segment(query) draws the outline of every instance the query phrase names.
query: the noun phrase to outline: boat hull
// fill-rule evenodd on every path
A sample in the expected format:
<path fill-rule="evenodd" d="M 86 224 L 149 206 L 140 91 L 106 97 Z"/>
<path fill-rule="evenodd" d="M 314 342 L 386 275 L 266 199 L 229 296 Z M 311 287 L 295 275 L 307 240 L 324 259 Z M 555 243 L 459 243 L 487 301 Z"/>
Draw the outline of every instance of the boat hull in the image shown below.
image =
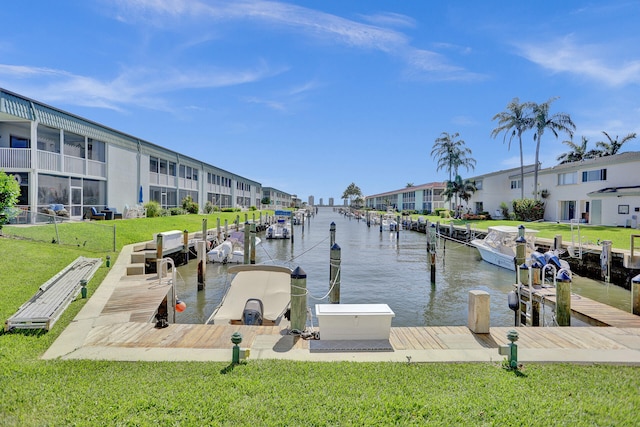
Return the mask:
<path fill-rule="evenodd" d="M 475 240 L 470 243 L 477 248 L 483 260 L 490 263 L 503 268 L 513 271 L 515 271 L 515 264 L 514 257 L 509 255 L 504 254 L 497 252 L 483 244 L 482 240 Z"/>

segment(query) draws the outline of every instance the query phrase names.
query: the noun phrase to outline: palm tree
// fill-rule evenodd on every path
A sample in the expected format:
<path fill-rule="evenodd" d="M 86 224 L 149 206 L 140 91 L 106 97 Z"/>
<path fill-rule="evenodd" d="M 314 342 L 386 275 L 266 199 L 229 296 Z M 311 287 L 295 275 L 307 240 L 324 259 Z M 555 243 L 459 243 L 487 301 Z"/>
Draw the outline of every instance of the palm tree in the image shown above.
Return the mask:
<path fill-rule="evenodd" d="M 459 133 L 450 134 L 446 132 L 442 132 L 441 136 L 435 140 L 431 153 L 432 158 L 437 159 L 437 171 L 441 169 L 447 170 L 449 177 L 451 183 L 453 174 L 458 175 L 458 171 L 459 167 L 464 167 L 467 171 L 475 168 L 476 160 L 468 156 L 473 152 L 465 144 L 463 140 L 459 139 Z"/>
<path fill-rule="evenodd" d="M 521 182 L 521 199 L 524 199 L 524 167 L 523 158 L 522 135 L 523 132 L 533 127 L 533 120 L 531 116 L 531 111 L 534 105 L 530 102 L 520 103 L 519 98 L 515 97 L 507 106 L 507 110 L 495 115 L 492 120 L 498 120 L 498 127 L 492 131 L 491 136 L 494 138 L 504 131 L 503 144 L 509 135 L 508 149 L 509 149 L 514 136 L 518 136 L 520 156 Z"/>
<path fill-rule="evenodd" d="M 600 141 L 596 143 L 596 147 L 600 147 L 602 149 L 595 151 L 601 156 L 606 156 L 613 155 L 617 154 L 624 144 L 630 140 L 636 138 L 636 133 L 631 133 L 624 137 L 622 140 L 618 141 L 618 136 L 613 140 L 606 131 L 601 132 L 606 136 L 609 142 Z"/>
<path fill-rule="evenodd" d="M 587 147 L 588 139 L 584 136 L 582 136 L 582 143 L 579 145 L 575 143 L 571 140 L 566 140 L 562 142 L 564 144 L 570 147 L 572 151 L 564 153 L 557 157 L 557 160 L 562 164 L 573 162 L 581 161 L 593 157 L 593 151 L 587 151 Z"/>
<path fill-rule="evenodd" d="M 564 113 L 556 113 L 549 115 L 550 106 L 558 97 L 554 97 L 541 104 L 537 104 L 533 106 L 533 117 L 535 130 L 534 139 L 536 143 L 534 174 L 534 199 L 538 200 L 539 195 L 537 190 L 538 186 L 539 152 L 541 139 L 546 129 L 551 131 L 557 139 L 559 132 L 566 132 L 571 138 L 575 129 L 575 125 L 568 114 Z"/>
<path fill-rule="evenodd" d="M 473 181 L 467 179 L 463 181 L 460 175 L 456 175 L 455 179 L 452 181 L 446 181 L 446 188 L 442 194 L 447 200 L 451 200 L 455 197 L 457 201 L 458 197 L 463 200 L 467 203 L 470 199 L 474 192 L 477 190 Z M 456 207 L 458 204 L 456 201 Z"/>

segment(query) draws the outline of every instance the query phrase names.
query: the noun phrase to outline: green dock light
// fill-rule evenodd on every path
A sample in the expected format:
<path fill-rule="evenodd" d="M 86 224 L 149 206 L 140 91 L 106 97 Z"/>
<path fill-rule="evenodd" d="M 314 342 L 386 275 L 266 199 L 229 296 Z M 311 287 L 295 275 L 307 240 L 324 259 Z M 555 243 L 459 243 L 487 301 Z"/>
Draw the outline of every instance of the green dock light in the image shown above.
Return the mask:
<path fill-rule="evenodd" d="M 238 345 L 242 342 L 242 335 L 238 332 L 234 332 L 231 337 L 231 342 L 234 344 L 232 356 L 232 364 L 239 364 L 240 354 L 240 349 Z"/>
<path fill-rule="evenodd" d="M 87 286 L 87 281 L 83 279 L 81 281 L 80 279 L 81 291 L 81 295 L 83 299 L 87 298 L 87 289 L 86 284 Z"/>
<path fill-rule="evenodd" d="M 106 258 L 106 267 L 109 268 L 110 268 L 111 264 L 111 259 L 110 255 L 107 255 Z"/>

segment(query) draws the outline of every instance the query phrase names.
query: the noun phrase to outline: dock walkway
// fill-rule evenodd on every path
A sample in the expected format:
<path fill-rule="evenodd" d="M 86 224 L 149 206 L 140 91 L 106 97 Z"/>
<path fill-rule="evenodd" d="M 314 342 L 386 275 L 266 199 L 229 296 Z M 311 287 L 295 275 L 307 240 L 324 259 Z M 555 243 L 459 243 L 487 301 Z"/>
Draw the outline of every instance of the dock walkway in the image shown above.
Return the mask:
<path fill-rule="evenodd" d="M 573 317 L 587 324 L 594 326 L 629 327 L 636 328 L 640 328 L 640 316 L 619 309 L 575 294 L 571 294 L 571 313 Z M 534 287 L 533 291 L 534 299 L 551 308 L 555 308 L 556 302 L 556 289 L 553 287 Z M 521 291 L 525 299 L 529 299 L 530 293 L 527 286 L 522 286 Z"/>
<path fill-rule="evenodd" d="M 101 285 L 76 317 L 43 356 L 44 359 L 82 359 L 136 361 L 202 361 L 231 362 L 231 335 L 239 331 L 243 339 L 240 346 L 250 350 L 249 359 L 280 359 L 305 361 L 404 362 L 490 362 L 499 363 L 505 358 L 498 353 L 499 346 L 507 343 L 507 332 L 514 328 L 493 326 L 488 334 L 475 334 L 465 326 L 415 327 L 392 327 L 389 340 L 392 351 L 313 351 L 309 342 L 290 334 L 286 326 L 205 325 L 197 324 L 171 324 L 165 328 L 157 328 L 149 318 L 154 307 L 167 291 L 166 287 L 154 286 L 152 278 L 141 276 L 135 286 L 136 291 L 125 296 L 124 292 L 136 279 L 125 279 L 128 261 L 133 250 L 133 245 L 124 248 L 115 264 Z M 599 363 L 640 365 L 640 328 L 626 327 L 581 327 L 529 328 L 519 327 L 519 362 Z M 150 293 L 145 298 L 145 286 Z M 139 297 L 131 297 L 138 292 Z"/>

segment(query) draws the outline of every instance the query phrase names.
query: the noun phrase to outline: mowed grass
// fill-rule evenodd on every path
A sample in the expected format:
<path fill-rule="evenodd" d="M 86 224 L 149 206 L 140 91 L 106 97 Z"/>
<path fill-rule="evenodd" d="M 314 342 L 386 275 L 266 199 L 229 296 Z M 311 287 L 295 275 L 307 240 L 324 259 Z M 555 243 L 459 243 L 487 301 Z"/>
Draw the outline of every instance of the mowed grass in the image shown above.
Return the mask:
<path fill-rule="evenodd" d="M 520 373 L 504 370 L 500 363 L 471 364 L 361 363 L 331 363 L 253 360 L 234 367 L 227 363 L 181 362 L 135 362 L 42 360 L 38 359 L 74 317 L 87 300 L 77 299 L 50 332 L 22 331 L 0 334 L 0 426 L 76 425 L 80 426 L 131 425 L 149 426 L 166 425 L 300 426 L 373 425 L 637 425 L 640 402 L 640 367 L 591 365 L 526 364 Z M 85 247 L 0 238 L 0 318 L 6 320 L 45 282 L 80 255 L 91 257 L 106 255 L 87 251 Z M 196 231 L 201 229 L 203 215 L 116 221 L 118 248 L 133 242 L 150 240 L 153 233 L 174 229 Z M 108 272 L 104 264 L 88 285 L 90 296 Z M 91 237 L 92 224 L 75 224 L 79 238 Z M 208 216 L 208 228 L 215 227 L 215 216 Z"/>

